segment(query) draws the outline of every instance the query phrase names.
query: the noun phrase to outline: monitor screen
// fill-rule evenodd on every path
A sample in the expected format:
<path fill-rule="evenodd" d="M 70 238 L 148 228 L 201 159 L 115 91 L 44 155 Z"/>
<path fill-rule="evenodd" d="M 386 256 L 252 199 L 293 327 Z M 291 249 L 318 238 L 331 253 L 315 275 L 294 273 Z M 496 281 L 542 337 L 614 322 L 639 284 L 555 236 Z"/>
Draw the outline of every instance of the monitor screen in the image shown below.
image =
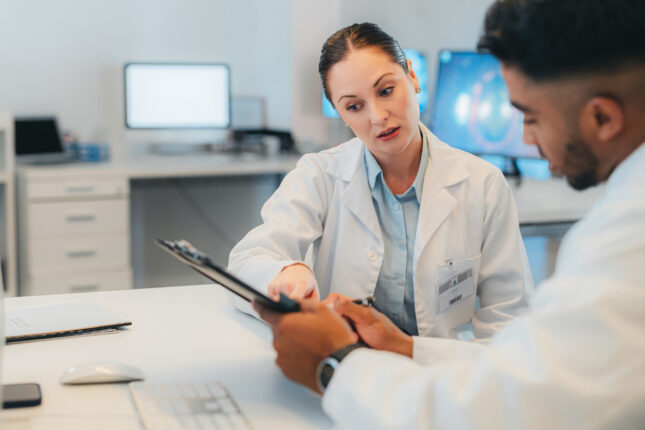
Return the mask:
<path fill-rule="evenodd" d="M 55 153 L 62 153 L 63 149 L 55 118 L 16 118 L 15 123 L 15 149 L 16 155 L 25 155 Z"/>
<path fill-rule="evenodd" d="M 124 68 L 125 104 L 125 119 L 126 127 L 134 129 L 203 128 L 228 128 L 230 124 L 230 70 L 226 64 L 204 64 L 188 63 L 184 64 L 128 63 Z"/>
<path fill-rule="evenodd" d="M 421 91 L 417 96 L 419 104 L 420 110 L 422 113 L 426 109 L 428 102 L 428 75 L 427 62 L 424 56 L 419 51 L 411 49 L 403 49 L 406 58 L 410 60 L 414 71 L 419 83 Z M 326 98 L 323 93 L 322 98 L 322 111 L 324 116 L 328 118 L 340 118 L 334 107 Z"/>
<path fill-rule="evenodd" d="M 471 52 L 458 52 L 445 50 L 440 52 L 432 127 L 432 131 L 442 140 L 455 147 L 478 155 L 491 154 L 517 158 L 539 158 L 538 150 L 533 146 L 527 145 L 522 141 L 523 127 L 522 114 L 511 105 L 507 88 L 501 74 L 499 61 L 490 55 Z"/>

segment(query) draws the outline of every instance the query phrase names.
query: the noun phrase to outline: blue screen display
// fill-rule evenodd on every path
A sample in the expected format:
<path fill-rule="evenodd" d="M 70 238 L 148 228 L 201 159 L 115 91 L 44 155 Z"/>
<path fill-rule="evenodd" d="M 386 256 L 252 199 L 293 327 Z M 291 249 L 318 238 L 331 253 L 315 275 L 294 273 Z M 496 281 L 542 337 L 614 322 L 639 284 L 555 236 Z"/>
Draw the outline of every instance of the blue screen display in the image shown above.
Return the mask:
<path fill-rule="evenodd" d="M 423 55 L 419 51 L 411 49 L 403 49 L 406 58 L 410 60 L 414 71 L 417 77 L 421 90 L 421 91 L 417 96 L 421 113 L 427 108 L 429 98 L 428 93 L 428 73 L 427 62 Z M 328 118 L 339 118 L 339 116 L 332 104 L 327 100 L 323 93 L 322 100 L 322 111 L 324 116 Z"/>
<path fill-rule="evenodd" d="M 522 142 L 523 126 L 522 114 L 510 104 L 508 91 L 501 74 L 500 65 L 497 59 L 490 55 L 471 52 L 440 51 L 432 130 L 440 139 L 457 148 L 476 154 L 493 154 L 519 158 L 540 158 L 537 148 Z"/>

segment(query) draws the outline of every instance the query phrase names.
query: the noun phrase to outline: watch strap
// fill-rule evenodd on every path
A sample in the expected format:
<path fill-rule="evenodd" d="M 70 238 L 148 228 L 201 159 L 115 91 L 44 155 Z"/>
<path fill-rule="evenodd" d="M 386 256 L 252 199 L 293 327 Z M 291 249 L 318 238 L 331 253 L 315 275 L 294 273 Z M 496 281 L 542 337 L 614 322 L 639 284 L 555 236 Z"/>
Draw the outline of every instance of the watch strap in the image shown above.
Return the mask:
<path fill-rule="evenodd" d="M 330 357 L 335 358 L 339 363 L 351 352 L 359 348 L 367 347 L 364 343 L 360 342 L 350 344 L 330 354 Z"/>
<path fill-rule="evenodd" d="M 317 379 L 318 387 L 321 392 L 325 391 L 337 367 L 344 358 L 350 353 L 356 349 L 366 347 L 365 343 L 359 342 L 352 344 L 350 344 L 334 352 L 320 362 L 317 369 Z"/>

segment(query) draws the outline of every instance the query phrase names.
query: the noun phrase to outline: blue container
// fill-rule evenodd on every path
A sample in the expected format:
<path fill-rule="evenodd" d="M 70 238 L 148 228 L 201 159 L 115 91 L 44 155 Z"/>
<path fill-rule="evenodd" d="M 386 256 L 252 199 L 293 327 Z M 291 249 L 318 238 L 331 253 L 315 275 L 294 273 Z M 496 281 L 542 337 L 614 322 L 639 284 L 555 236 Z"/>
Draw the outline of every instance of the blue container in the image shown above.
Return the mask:
<path fill-rule="evenodd" d="M 74 146 L 76 146 L 77 157 L 80 161 L 89 162 L 101 162 L 109 160 L 109 146 L 105 143 L 78 143 Z"/>

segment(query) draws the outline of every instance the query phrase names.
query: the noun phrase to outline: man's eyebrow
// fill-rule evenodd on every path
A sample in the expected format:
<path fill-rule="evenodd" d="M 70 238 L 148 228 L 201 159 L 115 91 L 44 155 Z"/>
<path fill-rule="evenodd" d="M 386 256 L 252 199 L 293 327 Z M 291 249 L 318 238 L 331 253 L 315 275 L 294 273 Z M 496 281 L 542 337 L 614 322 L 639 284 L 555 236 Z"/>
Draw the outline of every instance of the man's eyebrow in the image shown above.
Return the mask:
<path fill-rule="evenodd" d="M 512 106 L 524 113 L 530 113 L 528 114 L 534 113 L 533 110 L 519 103 L 511 101 Z"/>

